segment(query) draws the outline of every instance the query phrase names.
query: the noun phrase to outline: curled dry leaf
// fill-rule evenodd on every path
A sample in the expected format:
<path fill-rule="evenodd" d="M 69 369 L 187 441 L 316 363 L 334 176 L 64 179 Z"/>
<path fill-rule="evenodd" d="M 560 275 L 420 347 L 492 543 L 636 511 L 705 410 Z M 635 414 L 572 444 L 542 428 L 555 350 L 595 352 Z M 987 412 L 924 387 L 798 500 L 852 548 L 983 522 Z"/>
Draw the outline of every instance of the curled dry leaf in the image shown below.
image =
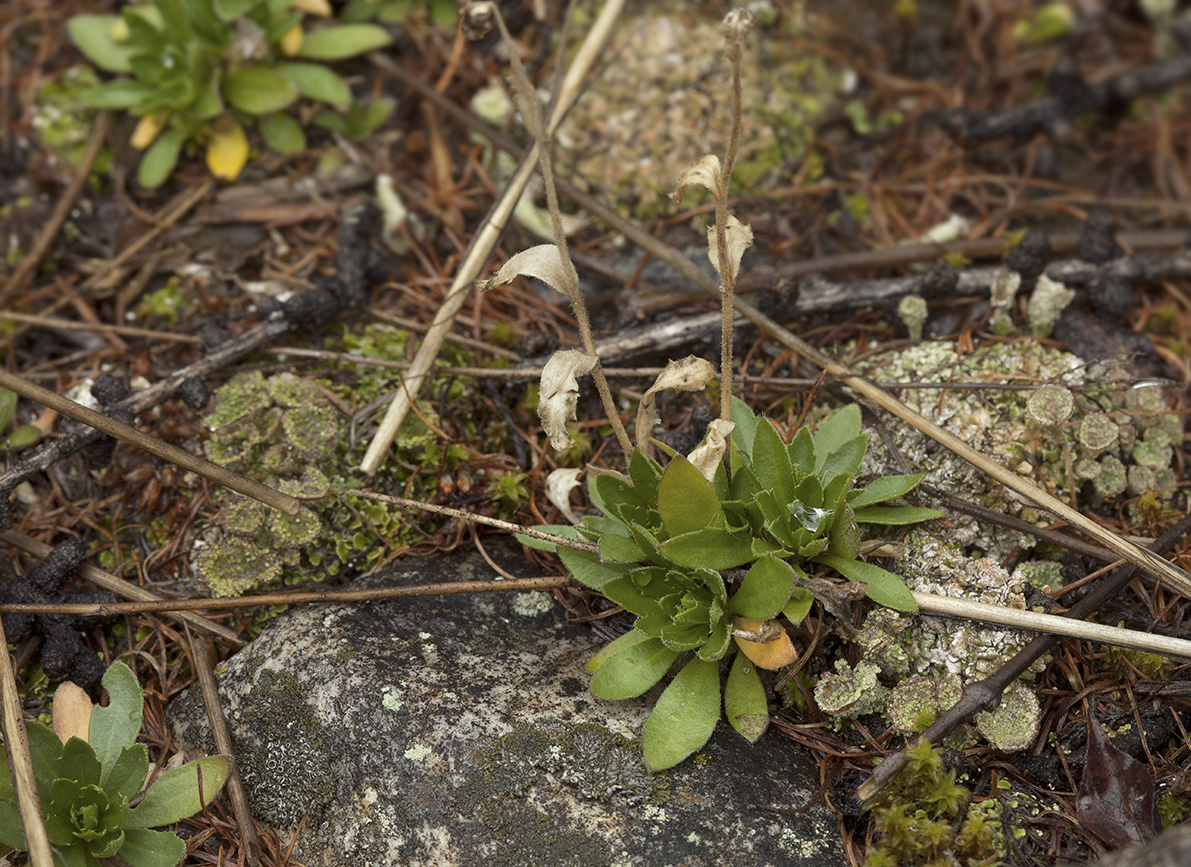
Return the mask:
<path fill-rule="evenodd" d="M 775 621 L 761 621 L 740 616 L 733 616 L 732 622 L 735 629 L 763 635 L 772 633 L 773 627 L 777 627 L 776 638 L 766 642 L 752 641 L 736 636 L 735 641 L 745 656 L 761 669 L 775 670 L 791 663 L 797 658 L 797 653 L 786 631 Z"/>
<path fill-rule="evenodd" d="M 1076 798 L 1076 812 L 1081 827 L 1092 832 L 1110 847 L 1117 848 L 1132 844 L 1143 844 L 1157 836 L 1161 830 L 1153 776 L 1146 766 L 1111 744 L 1095 717 L 1089 716 L 1086 761 Z"/>
<path fill-rule="evenodd" d="M 708 253 L 711 263 L 724 282 L 734 284 L 737 278 L 742 257 L 748 248 L 752 246 L 754 237 L 750 227 L 740 223 L 736 217 L 728 215 L 726 228 L 728 257 L 731 271 L 730 275 L 725 275 L 721 272 L 717 249 L 717 233 L 714 223 L 708 229 Z"/>
<path fill-rule="evenodd" d="M 496 275 L 488 280 L 477 282 L 482 292 L 507 283 L 519 276 L 534 277 L 546 283 L 554 289 L 570 298 L 578 291 L 578 275 L 570 261 L 564 263 L 558 247 L 552 244 L 533 246 L 514 255 L 500 268 Z"/>
<path fill-rule="evenodd" d="M 710 482 L 714 483 L 716 471 L 728 447 L 728 438 L 735 426 L 734 422 L 721 419 L 716 419 L 709 424 L 704 442 L 690 453 L 687 460 Z"/>
<path fill-rule="evenodd" d="M 636 441 L 639 445 L 647 441 L 653 428 L 658 421 L 655 403 L 657 393 L 663 390 L 670 389 L 681 391 L 702 391 L 716 374 L 715 367 L 709 362 L 691 355 L 683 359 L 669 362 L 655 382 L 644 394 L 638 409 L 636 423 Z"/>
<path fill-rule="evenodd" d="M 719 195 L 722 179 L 721 163 L 717 155 L 709 154 L 703 157 L 693 166 L 684 171 L 679 180 L 678 185 L 674 193 L 670 194 L 670 198 L 675 205 L 681 204 L 688 187 L 694 184 L 700 185 L 711 191 L 713 195 Z"/>
<path fill-rule="evenodd" d="M 566 426 L 568 421 L 575 421 L 578 392 L 577 377 L 589 374 L 594 369 L 597 359 L 579 350 L 561 350 L 554 353 L 543 369 L 541 377 L 538 415 L 554 449 L 561 450 L 568 448 L 571 442 Z"/>
<path fill-rule="evenodd" d="M 561 468 L 553 471 L 548 475 L 546 483 L 546 494 L 550 502 L 557 507 L 571 524 L 576 526 L 579 522 L 575 515 L 569 502 L 569 492 L 579 485 L 579 478 L 583 471 L 575 468 Z"/>
<path fill-rule="evenodd" d="M 64 681 L 56 690 L 52 706 L 52 721 L 54 730 L 64 744 L 73 736 L 87 742 L 93 705 L 85 691 L 71 681 Z"/>

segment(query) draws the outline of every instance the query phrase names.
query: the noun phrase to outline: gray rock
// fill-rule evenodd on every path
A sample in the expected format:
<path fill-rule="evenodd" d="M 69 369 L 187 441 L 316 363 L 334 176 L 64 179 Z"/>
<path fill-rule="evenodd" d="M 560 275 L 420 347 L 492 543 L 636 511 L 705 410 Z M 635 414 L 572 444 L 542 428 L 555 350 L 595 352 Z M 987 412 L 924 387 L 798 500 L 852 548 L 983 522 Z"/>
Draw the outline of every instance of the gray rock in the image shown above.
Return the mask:
<path fill-rule="evenodd" d="M 305 816 L 293 857 L 309 867 L 373 865 L 786 865 L 835 867 L 845 862 L 835 816 L 823 803 L 799 813 L 818 788 L 818 772 L 806 751 L 772 731 L 752 747 L 722 722 L 707 747 L 676 768 L 652 775 L 642 763 L 638 738 L 653 698 L 609 703 L 592 698 L 583 666 L 602 643 L 586 629 L 566 622 L 550 594 L 493 593 L 423 598 L 352 606 L 313 606 L 294 609 L 269 625 L 257 640 L 217 670 L 220 693 L 237 746 L 249 799 L 256 817 L 291 832 Z M 493 571 L 476 554 L 408 560 L 368 582 L 409 584 L 489 578 Z M 178 739 L 199 749 L 213 748 L 201 700 L 195 690 L 171 705 L 170 720 Z M 497 557 L 524 572 L 524 559 L 510 546 Z"/>

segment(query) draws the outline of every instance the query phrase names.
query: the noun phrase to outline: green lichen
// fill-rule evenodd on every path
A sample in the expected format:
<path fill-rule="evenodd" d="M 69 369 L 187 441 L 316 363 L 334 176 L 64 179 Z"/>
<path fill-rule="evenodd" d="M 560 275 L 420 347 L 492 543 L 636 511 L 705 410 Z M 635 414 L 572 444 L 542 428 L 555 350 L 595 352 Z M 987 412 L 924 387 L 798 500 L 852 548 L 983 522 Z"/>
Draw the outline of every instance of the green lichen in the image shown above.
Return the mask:
<path fill-rule="evenodd" d="M 878 682 L 879 669 L 873 662 L 862 661 L 853 666 L 843 659 L 837 659 L 835 663 L 836 672 L 823 675 L 816 684 L 814 692 L 816 702 L 824 712 L 840 718 L 856 717 L 882 710 L 890 692 Z"/>
<path fill-rule="evenodd" d="M 993 746 L 1005 751 L 1021 751 L 1029 748 L 1037 736 L 1041 715 L 1039 702 L 1031 690 L 1018 682 L 1003 693 L 999 707 L 992 712 L 982 712 L 976 716 L 975 723 L 978 730 Z"/>

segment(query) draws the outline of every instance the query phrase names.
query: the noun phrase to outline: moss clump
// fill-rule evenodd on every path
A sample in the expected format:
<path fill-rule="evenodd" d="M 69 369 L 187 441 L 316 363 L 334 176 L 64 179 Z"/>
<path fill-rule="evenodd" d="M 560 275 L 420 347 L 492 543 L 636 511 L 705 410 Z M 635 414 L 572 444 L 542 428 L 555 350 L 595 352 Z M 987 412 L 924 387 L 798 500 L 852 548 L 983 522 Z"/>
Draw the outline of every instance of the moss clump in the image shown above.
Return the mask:
<path fill-rule="evenodd" d="M 956 770 L 946 768 L 942 758 L 925 739 L 920 739 L 908 750 L 908 767 L 881 794 L 872 814 L 873 844 L 867 852 L 866 867 L 906 867 L 910 865 L 961 864 L 971 867 L 992 867 L 999 864 L 1004 853 L 1000 802 L 994 797 L 972 805 L 971 793 L 956 781 Z"/>

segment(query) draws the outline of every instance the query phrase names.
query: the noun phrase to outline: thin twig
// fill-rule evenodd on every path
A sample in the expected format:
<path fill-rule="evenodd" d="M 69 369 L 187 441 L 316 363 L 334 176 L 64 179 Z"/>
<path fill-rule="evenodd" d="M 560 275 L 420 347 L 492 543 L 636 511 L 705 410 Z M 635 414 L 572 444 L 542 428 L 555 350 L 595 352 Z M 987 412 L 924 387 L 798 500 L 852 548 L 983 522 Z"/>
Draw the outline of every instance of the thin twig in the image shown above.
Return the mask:
<path fill-rule="evenodd" d="M 977 713 L 995 707 L 1003 691 L 1040 657 L 1051 650 L 1058 641 L 1054 635 L 1043 635 L 1035 638 L 993 674 L 983 680 L 965 685 L 964 697 L 958 703 L 941 715 L 921 735 L 936 744 Z M 1064 618 L 1080 621 L 1091 615 L 1132 580 L 1138 567 L 1129 562 L 1116 569 L 1068 611 Z M 906 748 L 885 759 L 858 789 L 858 796 L 864 801 L 871 799 L 905 767 L 907 761 Z M 1191 530 L 1191 515 L 1186 515 L 1154 542 L 1150 549 L 1154 554 L 1165 553 Z"/>
<path fill-rule="evenodd" d="M 84 563 L 78 570 L 79 575 L 98 586 L 131 600 L 142 601 L 162 601 L 162 597 L 106 571 Z M 51 546 L 16 530 L 0 531 L 0 543 L 9 545 L 35 557 L 43 559 L 53 550 Z M 235 632 L 223 625 L 191 613 L 183 613 L 178 616 L 184 622 L 238 646 L 244 643 Z"/>
<path fill-rule="evenodd" d="M 550 575 L 509 580 L 467 581 L 437 583 L 407 586 L 334 591 L 291 591 L 230 598 L 195 597 L 151 602 L 104 603 L 12 603 L 0 605 L 0 613 L 60 614 L 103 617 L 126 614 L 215 610 L 297 604 L 370 602 L 390 599 L 486 592 L 550 590 L 567 586 L 572 583 L 571 577 Z"/>
<path fill-rule="evenodd" d="M 288 514 L 297 514 L 301 505 L 298 500 L 233 471 L 191 454 L 172 444 L 146 434 L 131 426 L 83 406 L 71 400 L 0 369 L 0 386 L 70 417 L 115 438 L 142 449 Z"/>
<path fill-rule="evenodd" d="M 194 335 L 159 331 L 134 327 L 100 323 L 82 322 L 54 317 L 25 314 L 9 311 L 0 311 L 0 319 L 35 325 L 47 329 L 86 331 L 115 334 L 169 342 L 201 343 L 201 338 Z"/>
<path fill-rule="evenodd" d="M 533 172 L 537 149 L 536 145 L 530 149 L 469 247 L 442 304 L 413 361 L 413 365 L 372 440 L 359 469 L 366 475 L 374 475 L 438 355 L 442 343 L 456 315 L 471 291 Z M 573 61 L 558 95 L 548 128 L 550 134 L 577 97 L 582 82 L 608 38 L 623 8 L 625 0 L 607 0 Z M 374 63 L 386 68 L 377 58 Z"/>
<path fill-rule="evenodd" d="M 257 867 L 261 860 L 261 845 L 256 826 L 242 784 L 234 745 L 231 738 L 212 669 L 210 656 L 203 638 L 195 639 L 186 625 L 185 630 L 187 641 L 190 646 L 202 697 L 205 705 L 217 752 L 228 757 L 229 769 L 227 791 L 241 840 L 246 850 L 246 859 L 250 867 Z"/>
<path fill-rule="evenodd" d="M 54 861 L 42 816 L 42 809 L 21 705 L 14 674 L 14 661 L 8 653 L 7 638 L 0 619 L 0 647 L 4 648 L 4 658 L 0 668 L 0 712 L 2 716 L 10 770 L 13 780 L 19 812 L 32 864 L 36 867 L 54 867 Z"/>
<path fill-rule="evenodd" d="M 111 111 L 102 111 L 96 119 L 94 129 L 68 187 L 64 190 L 48 220 L 27 253 L 21 260 L 0 293 L 0 308 L 4 307 L 20 291 L 41 262 L 68 216 L 83 188 L 98 156 L 102 150 L 112 119 Z"/>

